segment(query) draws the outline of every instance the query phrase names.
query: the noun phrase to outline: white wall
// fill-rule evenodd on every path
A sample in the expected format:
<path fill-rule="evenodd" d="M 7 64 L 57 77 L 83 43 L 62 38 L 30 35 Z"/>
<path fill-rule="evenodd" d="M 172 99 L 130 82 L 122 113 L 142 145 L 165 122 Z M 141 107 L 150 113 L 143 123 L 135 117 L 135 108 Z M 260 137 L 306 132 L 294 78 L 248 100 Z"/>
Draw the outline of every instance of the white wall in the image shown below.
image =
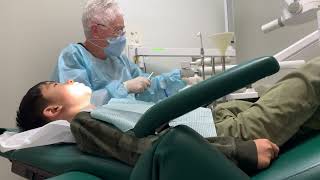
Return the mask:
<path fill-rule="evenodd" d="M 128 32 L 132 31 L 136 31 L 140 33 L 143 45 L 148 46 L 167 47 L 171 48 L 180 47 L 184 47 L 188 48 L 193 47 L 199 47 L 199 41 L 195 34 L 200 31 L 206 36 L 218 32 L 224 31 L 224 17 L 223 0 L 217 0 L 213 1 L 207 0 L 196 1 L 192 0 L 160 0 L 162 1 L 154 0 L 119 0 L 120 4 L 124 11 Z M 203 41 L 205 46 L 211 46 L 207 38 Z"/>
<path fill-rule="evenodd" d="M 59 53 L 69 42 L 79 42 L 83 40 L 81 17 L 82 8 L 84 0 L 21 0 L 17 1 L 7 0 L 0 0 L 0 38 L 1 42 L 0 47 L 1 68 L 0 75 L 0 80 L 2 83 L 0 91 L 0 104 L 1 108 L 0 113 L 0 127 L 15 127 L 15 113 L 20 101 L 22 97 L 31 86 L 40 81 L 48 80 Z M 141 32 L 142 37 L 142 41 L 145 45 L 161 47 L 199 47 L 199 40 L 194 36 L 198 31 L 202 31 L 205 37 L 212 33 L 223 31 L 224 27 L 223 16 L 223 0 L 216 1 L 208 0 L 197 1 L 191 0 L 177 0 L 173 1 L 167 0 L 158 1 L 154 0 L 119 0 L 123 8 L 126 15 L 127 25 L 128 30 Z M 9 162 L 1 157 L 0 164 L 0 173 L 1 179 L 22 179 L 9 173 Z M 166 63 L 161 62 L 159 66 Z M 209 46 L 206 41 L 206 46 Z"/>
<path fill-rule="evenodd" d="M 159 0 L 119 0 L 120 4 L 124 10 L 127 27 L 127 35 L 131 32 L 138 32 L 141 38 L 141 45 L 148 47 L 171 48 L 195 48 L 200 47 L 200 43 L 199 38 L 196 37 L 197 32 L 201 31 L 204 39 L 204 47 L 208 48 L 212 47 L 209 41 L 208 36 L 215 33 L 224 31 L 224 7 L 223 0 L 203 0 L 199 1 L 191 0 Z M 157 73 L 169 71 L 173 68 L 180 68 L 180 62 L 184 60 L 191 60 L 191 58 L 149 58 L 145 61 L 147 66 L 147 71 L 153 71 Z"/>
<path fill-rule="evenodd" d="M 7 0 L 0 0 L 0 38 L 1 42 L 0 47 L 1 68 L 0 75 L 0 80 L 2 83 L 0 91 L 0 108 L 0 127 L 15 127 L 15 112 L 22 97 L 31 86 L 39 81 L 48 80 L 50 74 L 52 70 L 60 50 L 70 42 L 76 42 L 82 39 L 81 23 L 80 19 L 81 11 L 80 1 L 78 0 L 21 0 L 17 1 Z M 0 173 L 1 179 L 21 179 L 11 173 L 8 160 L 1 158 L 0 165 Z"/>

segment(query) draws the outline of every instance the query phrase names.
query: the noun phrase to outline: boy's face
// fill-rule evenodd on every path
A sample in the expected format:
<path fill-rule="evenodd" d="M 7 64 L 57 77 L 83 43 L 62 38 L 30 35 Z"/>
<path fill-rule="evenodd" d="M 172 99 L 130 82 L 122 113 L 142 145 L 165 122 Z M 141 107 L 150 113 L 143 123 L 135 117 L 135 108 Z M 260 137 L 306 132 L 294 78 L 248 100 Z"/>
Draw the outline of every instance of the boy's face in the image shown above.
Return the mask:
<path fill-rule="evenodd" d="M 43 96 L 48 100 L 50 104 L 53 104 L 62 105 L 65 107 L 71 108 L 74 106 L 78 106 L 82 104 L 90 104 L 91 93 L 92 93 L 91 89 L 83 84 L 71 81 L 67 81 L 69 82 L 63 83 L 49 82 L 41 88 Z"/>

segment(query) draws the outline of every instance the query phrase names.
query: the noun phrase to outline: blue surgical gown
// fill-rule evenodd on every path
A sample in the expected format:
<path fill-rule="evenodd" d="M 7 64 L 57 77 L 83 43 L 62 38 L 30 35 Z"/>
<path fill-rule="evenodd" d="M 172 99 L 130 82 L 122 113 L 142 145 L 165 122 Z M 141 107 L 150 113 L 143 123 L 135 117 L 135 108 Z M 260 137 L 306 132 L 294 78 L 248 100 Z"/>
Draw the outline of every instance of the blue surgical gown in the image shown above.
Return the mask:
<path fill-rule="evenodd" d="M 151 86 L 142 93 L 136 94 L 129 94 L 123 84 L 126 81 L 141 76 L 148 77 L 148 74 L 143 72 L 138 66 L 129 60 L 125 54 L 118 57 L 112 56 L 108 56 L 106 60 L 102 60 L 95 57 L 80 44 L 71 44 L 64 49 L 63 49 L 60 55 L 56 66 L 52 76 L 52 80 L 63 83 L 68 80 L 72 80 L 83 83 L 88 86 L 93 90 L 91 102 L 98 106 L 107 103 L 112 98 L 132 98 L 143 101 L 152 102 L 156 102 L 164 98 L 168 95 L 173 95 L 179 91 L 182 88 L 186 86 L 185 82 L 181 80 L 181 75 L 180 70 L 176 69 L 169 73 L 164 73 L 151 79 Z"/>

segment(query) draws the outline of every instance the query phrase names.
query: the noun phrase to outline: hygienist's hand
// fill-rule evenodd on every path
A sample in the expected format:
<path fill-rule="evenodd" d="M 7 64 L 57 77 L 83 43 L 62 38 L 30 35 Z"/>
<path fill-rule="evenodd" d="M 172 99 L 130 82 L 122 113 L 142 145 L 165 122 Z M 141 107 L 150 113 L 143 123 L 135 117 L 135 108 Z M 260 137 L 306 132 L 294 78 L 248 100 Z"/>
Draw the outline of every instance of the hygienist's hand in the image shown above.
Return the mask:
<path fill-rule="evenodd" d="M 191 85 L 191 86 L 196 84 L 200 82 L 202 79 L 200 76 L 196 75 L 195 76 L 186 78 L 182 78 L 182 80 L 186 82 L 187 85 Z"/>
<path fill-rule="evenodd" d="M 132 79 L 125 82 L 124 83 L 125 88 L 127 89 L 129 93 L 140 93 L 142 92 L 149 87 L 151 83 L 149 79 L 145 77 L 138 77 L 133 79 Z"/>
<path fill-rule="evenodd" d="M 270 141 L 271 140 L 265 139 L 258 139 L 254 140 L 255 143 L 257 148 L 258 162 L 257 167 L 258 169 L 262 169 L 268 167 L 273 159 L 277 157 L 279 152 L 279 147 L 275 144 Z"/>

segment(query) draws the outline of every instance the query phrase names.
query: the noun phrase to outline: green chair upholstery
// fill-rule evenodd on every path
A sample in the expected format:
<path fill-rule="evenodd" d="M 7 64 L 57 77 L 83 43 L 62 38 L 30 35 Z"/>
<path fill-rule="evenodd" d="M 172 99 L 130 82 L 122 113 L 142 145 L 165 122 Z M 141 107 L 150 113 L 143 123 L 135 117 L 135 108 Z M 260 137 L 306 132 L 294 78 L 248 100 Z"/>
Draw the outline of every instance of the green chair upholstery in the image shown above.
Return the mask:
<path fill-rule="evenodd" d="M 128 180 L 131 173 L 132 167 L 122 163 L 114 159 L 109 158 L 102 158 L 88 154 L 83 153 L 73 144 L 59 144 L 55 145 L 51 145 L 24 149 L 12 151 L 6 154 L 8 159 L 12 161 L 18 161 L 32 167 L 36 167 L 45 172 L 50 173 L 50 177 L 54 175 L 57 175 L 72 171 L 79 171 L 87 173 L 92 174 L 101 178 L 105 179 L 124 180 Z"/>
<path fill-rule="evenodd" d="M 52 178 L 46 179 L 49 180 L 101 180 L 101 179 L 97 177 L 90 174 L 85 173 L 81 172 L 76 172 L 77 171 L 73 172 L 69 172 Z"/>
<path fill-rule="evenodd" d="M 19 162 L 23 168 L 20 167 L 13 171 L 25 177 L 32 178 L 38 174 L 33 170 L 36 168 L 40 169 L 41 177 L 48 177 L 60 175 L 76 171 L 93 175 L 102 179 L 121 180 L 135 179 L 139 179 L 139 174 L 151 174 L 155 176 L 162 175 L 152 171 L 143 171 L 147 169 L 159 170 L 166 173 L 166 178 L 173 177 L 183 177 L 175 173 L 185 172 L 188 168 L 194 169 L 196 173 L 188 172 L 188 177 L 197 177 L 198 172 L 213 175 L 214 169 L 219 167 L 213 166 L 214 163 L 223 164 L 231 170 L 218 169 L 216 173 L 216 177 L 222 177 L 225 171 L 238 177 L 242 177 L 246 178 L 246 175 L 230 163 L 218 152 L 211 158 L 208 157 L 204 165 L 211 170 L 205 169 L 197 169 L 197 167 L 204 167 L 199 165 L 199 160 L 204 159 L 213 148 L 209 146 L 201 140 L 197 143 L 200 138 L 198 134 L 186 127 L 182 128 L 178 127 L 164 136 L 153 147 L 148 153 L 146 153 L 139 159 L 138 163 L 133 172 L 132 168 L 122 163 L 110 158 L 101 158 L 80 152 L 74 144 L 64 144 L 52 145 L 23 149 L 0 154 L 14 163 Z M 143 137 L 153 133 L 161 125 L 200 106 L 207 104 L 219 98 L 267 76 L 276 73 L 279 69 L 279 65 L 273 57 L 262 57 L 242 64 L 217 75 L 162 101 L 148 110 L 142 117 L 133 130 L 138 137 Z M 193 159 L 194 163 L 184 166 L 186 162 Z M 174 143 L 181 144 L 176 150 Z M 175 155 L 171 157 L 167 152 L 171 152 Z M 174 170 L 174 166 L 182 166 Z M 188 154 L 189 156 L 181 154 L 183 152 Z M 180 153 L 182 156 L 174 156 Z M 156 168 L 157 164 L 162 166 Z M 202 147 L 199 150 L 196 146 Z M 161 160 L 166 165 L 161 164 Z M 171 144 L 169 149 L 166 147 Z M 187 147 L 192 146 L 192 148 Z"/>
<path fill-rule="evenodd" d="M 268 180 L 275 179 L 273 180 L 282 179 L 289 179 L 296 180 L 294 179 L 309 180 L 313 180 L 320 179 L 320 134 L 314 137 L 307 140 L 286 152 L 280 155 L 279 158 L 272 163 L 271 167 L 255 175 L 252 179 L 259 180 Z"/>

